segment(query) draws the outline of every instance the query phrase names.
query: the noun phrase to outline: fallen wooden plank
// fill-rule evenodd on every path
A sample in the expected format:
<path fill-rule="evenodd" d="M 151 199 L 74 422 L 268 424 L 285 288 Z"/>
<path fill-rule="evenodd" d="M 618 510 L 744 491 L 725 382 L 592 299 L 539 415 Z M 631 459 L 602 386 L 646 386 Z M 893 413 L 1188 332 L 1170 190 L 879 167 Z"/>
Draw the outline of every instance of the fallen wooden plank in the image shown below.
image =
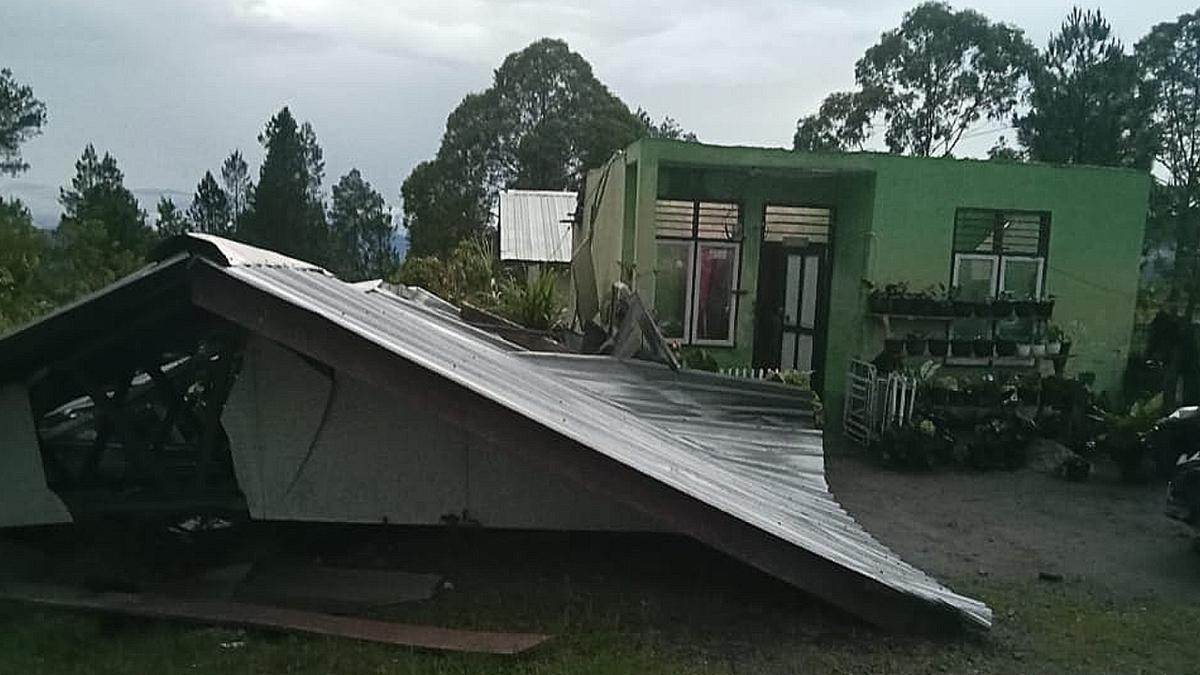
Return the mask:
<path fill-rule="evenodd" d="M 426 649 L 496 654 L 517 654 L 545 642 L 550 636 L 541 634 L 481 632 L 340 616 L 286 608 L 217 600 L 202 600 L 122 593 L 95 593 L 54 586 L 26 584 L 7 584 L 0 588 L 0 598 L 51 607 L 88 610 L 144 617 L 267 629 L 345 638 Z"/>

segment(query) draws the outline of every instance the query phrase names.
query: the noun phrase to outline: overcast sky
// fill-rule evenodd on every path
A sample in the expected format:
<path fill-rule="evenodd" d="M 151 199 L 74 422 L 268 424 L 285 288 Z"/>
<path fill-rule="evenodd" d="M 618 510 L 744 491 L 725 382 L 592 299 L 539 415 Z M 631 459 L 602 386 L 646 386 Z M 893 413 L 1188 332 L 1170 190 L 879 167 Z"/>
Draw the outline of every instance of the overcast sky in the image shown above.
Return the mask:
<path fill-rule="evenodd" d="M 397 204 L 399 184 L 415 164 L 435 153 L 447 114 L 467 92 L 485 89 L 503 56 L 544 35 L 563 38 L 593 65 L 596 75 L 632 108 L 641 105 L 656 118 L 668 113 L 708 143 L 789 146 L 797 117 L 812 110 L 829 91 L 853 86 L 853 63 L 883 30 L 896 26 L 911 2 L 851 0 L 590 0 L 586 2 L 437 0 L 0 0 L 0 66 L 7 66 L 49 106 L 49 122 L 42 136 L 26 144 L 23 155 L 34 168 L 16 179 L 0 176 L 0 195 L 18 195 L 30 203 L 42 225 L 57 221 L 57 187 L 70 181 L 74 161 L 88 141 L 113 153 L 148 211 L 162 192 L 185 204 L 204 170 L 215 169 L 230 151 L 240 147 L 255 167 L 262 156 L 255 137 L 269 116 L 284 105 L 314 125 L 327 160 L 327 186 L 356 166 L 392 204 Z M 1040 0 L 958 3 L 1023 28 L 1034 43 L 1043 44 L 1068 11 L 1072 3 Z M 1144 0 L 1099 5 L 1123 40 L 1131 45 L 1153 25 L 1195 8 L 1184 3 Z M 973 137 L 967 151 L 984 152 L 995 134 Z"/>

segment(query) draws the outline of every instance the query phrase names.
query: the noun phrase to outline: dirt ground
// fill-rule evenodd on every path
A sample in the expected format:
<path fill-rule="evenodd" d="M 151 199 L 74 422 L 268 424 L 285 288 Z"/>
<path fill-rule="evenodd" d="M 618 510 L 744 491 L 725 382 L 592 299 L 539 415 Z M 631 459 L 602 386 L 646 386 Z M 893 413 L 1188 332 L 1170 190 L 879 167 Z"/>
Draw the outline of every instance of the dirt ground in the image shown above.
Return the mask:
<path fill-rule="evenodd" d="M 1034 581 L 1042 571 L 1122 594 L 1174 597 L 1190 594 L 1200 599 L 1200 556 L 1191 544 L 1190 529 L 1163 516 L 1165 489 L 1161 483 L 1131 486 L 1122 484 L 1103 466 L 1089 483 L 1071 483 L 1030 470 L 984 473 L 970 472 L 902 473 L 882 468 L 855 455 L 833 454 L 827 459 L 827 473 L 835 496 L 869 532 L 913 564 L 942 579 L 965 579 L 974 576 L 1005 581 Z"/>

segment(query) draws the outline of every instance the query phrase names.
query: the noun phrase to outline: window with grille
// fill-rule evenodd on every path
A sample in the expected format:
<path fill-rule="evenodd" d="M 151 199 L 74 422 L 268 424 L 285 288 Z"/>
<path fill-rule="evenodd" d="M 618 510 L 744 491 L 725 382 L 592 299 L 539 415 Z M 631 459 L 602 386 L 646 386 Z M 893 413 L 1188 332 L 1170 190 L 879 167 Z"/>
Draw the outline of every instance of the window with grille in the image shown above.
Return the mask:
<path fill-rule="evenodd" d="M 741 212 L 737 203 L 668 200 L 659 200 L 656 205 L 656 223 L 655 314 L 665 337 L 690 344 L 733 346 L 736 314 L 736 294 L 741 248 Z"/>
<path fill-rule="evenodd" d="M 1049 212 L 1024 212 L 983 209 L 959 209 L 956 214 L 953 244 L 952 285 L 958 287 L 959 298 L 966 300 L 982 300 L 1006 293 L 1017 299 L 1036 299 L 1042 296 L 1045 264 L 1048 247 L 1050 216 Z"/>
<path fill-rule="evenodd" d="M 764 240 L 768 242 L 781 242 L 787 239 L 804 239 L 812 243 L 829 244 L 832 211 L 828 208 L 766 205 L 764 215 Z"/>

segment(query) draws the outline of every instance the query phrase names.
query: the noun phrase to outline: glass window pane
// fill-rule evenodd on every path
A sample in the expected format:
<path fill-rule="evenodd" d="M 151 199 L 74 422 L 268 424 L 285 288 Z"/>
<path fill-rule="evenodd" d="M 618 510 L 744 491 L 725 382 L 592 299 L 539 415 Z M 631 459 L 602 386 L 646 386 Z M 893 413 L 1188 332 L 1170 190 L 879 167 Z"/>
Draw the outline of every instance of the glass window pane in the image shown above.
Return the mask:
<path fill-rule="evenodd" d="M 969 301 L 978 301 L 985 300 L 993 296 L 994 291 L 993 286 L 997 262 L 996 258 L 970 257 L 961 256 L 956 259 L 957 270 L 956 283 L 959 289 L 957 299 Z"/>
<path fill-rule="evenodd" d="M 801 255 L 789 255 L 787 259 L 785 283 L 784 318 L 785 325 L 794 326 L 797 322 L 797 310 L 800 303 L 801 281 L 801 275 L 803 260 Z"/>
<path fill-rule="evenodd" d="M 690 242 L 659 241 L 657 245 L 657 257 L 655 283 L 655 315 L 664 337 L 674 339 L 683 339 L 686 324 L 692 261 Z"/>
<path fill-rule="evenodd" d="M 800 322 L 801 328 L 815 328 L 815 315 L 819 276 L 819 258 L 815 256 L 806 256 L 805 260 L 804 277 Z"/>
<path fill-rule="evenodd" d="M 1003 277 L 1001 281 L 1001 289 L 1010 293 L 1015 300 L 1037 298 L 1039 294 L 1038 282 L 1040 259 L 1006 258 L 1003 267 Z"/>
<path fill-rule="evenodd" d="M 733 287 L 735 279 L 737 256 L 737 247 L 724 245 L 700 244 L 698 255 L 698 273 L 697 278 L 694 339 L 708 341 L 731 341 L 734 296 Z"/>

